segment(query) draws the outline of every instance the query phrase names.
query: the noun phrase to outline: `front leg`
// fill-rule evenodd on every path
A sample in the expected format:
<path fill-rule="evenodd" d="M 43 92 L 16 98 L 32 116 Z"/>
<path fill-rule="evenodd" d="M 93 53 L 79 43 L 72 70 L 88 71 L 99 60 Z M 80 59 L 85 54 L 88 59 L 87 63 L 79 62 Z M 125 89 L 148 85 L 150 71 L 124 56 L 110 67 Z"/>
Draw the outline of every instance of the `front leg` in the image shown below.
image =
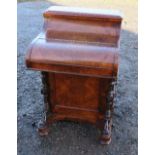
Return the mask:
<path fill-rule="evenodd" d="M 48 92 L 49 94 L 48 90 L 48 86 L 49 87 L 47 82 L 48 80 L 48 73 L 46 72 L 42 72 L 42 85 L 43 87 L 41 91 L 41 94 L 43 94 L 44 100 L 44 116 L 43 120 L 41 120 L 38 124 L 38 132 L 40 136 L 44 136 L 48 135 L 49 132 L 48 125 L 49 127 L 47 119 L 49 114 L 50 114 L 49 104 L 48 97 Z"/>
<path fill-rule="evenodd" d="M 103 129 L 100 141 L 102 145 L 103 144 L 110 144 L 111 140 L 111 129 L 112 125 L 111 114 L 110 110 L 106 112 L 106 115 L 104 119 L 103 125 Z"/>
<path fill-rule="evenodd" d="M 101 144 L 109 144 L 111 141 L 111 134 L 112 122 L 111 111 L 113 111 L 113 103 L 116 92 L 115 93 L 116 85 L 116 79 L 112 81 L 111 82 L 111 83 L 108 90 L 108 93 L 106 101 L 106 110 L 104 118 L 103 127 L 101 138 Z"/>

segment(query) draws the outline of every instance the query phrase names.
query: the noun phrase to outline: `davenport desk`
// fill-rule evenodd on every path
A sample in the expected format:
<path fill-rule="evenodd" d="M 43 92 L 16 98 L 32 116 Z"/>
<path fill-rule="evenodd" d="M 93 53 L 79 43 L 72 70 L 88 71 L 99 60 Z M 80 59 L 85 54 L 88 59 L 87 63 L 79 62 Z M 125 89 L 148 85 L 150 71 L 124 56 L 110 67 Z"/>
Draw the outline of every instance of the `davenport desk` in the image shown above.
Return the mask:
<path fill-rule="evenodd" d="M 111 140 L 111 132 L 112 120 L 111 113 L 113 109 L 113 105 L 115 94 L 115 89 L 117 80 L 118 68 L 118 56 L 121 24 L 122 18 L 118 12 L 110 12 L 105 10 L 85 9 L 57 6 L 53 6 L 46 10 L 43 15 L 44 17 L 44 24 L 42 32 L 34 39 L 29 48 L 26 57 L 26 64 L 28 68 L 35 70 L 41 71 L 43 87 L 41 92 L 44 96 L 45 107 L 45 118 L 43 123 L 38 128 L 40 135 L 48 135 L 48 126 L 55 121 L 62 120 L 82 121 L 92 123 L 101 129 L 101 136 L 100 140 L 102 144 L 109 144 Z"/>

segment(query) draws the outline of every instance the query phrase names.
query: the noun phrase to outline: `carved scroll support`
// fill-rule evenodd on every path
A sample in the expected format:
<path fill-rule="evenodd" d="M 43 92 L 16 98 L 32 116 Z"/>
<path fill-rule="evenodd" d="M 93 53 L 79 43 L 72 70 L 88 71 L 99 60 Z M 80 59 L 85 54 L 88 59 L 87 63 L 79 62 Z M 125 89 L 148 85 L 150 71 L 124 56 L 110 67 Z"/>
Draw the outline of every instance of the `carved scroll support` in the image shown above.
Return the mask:
<path fill-rule="evenodd" d="M 38 129 L 39 135 L 44 136 L 48 135 L 49 130 L 48 129 L 48 125 L 47 118 L 50 113 L 50 110 L 48 100 L 48 87 L 47 78 L 48 80 L 47 72 L 41 72 L 42 78 L 42 87 L 41 94 L 43 94 L 44 100 L 44 109 L 43 116 L 43 120 L 41 120 L 38 124 Z"/>
<path fill-rule="evenodd" d="M 103 123 L 103 129 L 101 139 L 101 144 L 109 144 L 111 141 L 111 135 L 112 121 L 111 112 L 113 111 L 114 99 L 116 95 L 116 86 L 117 82 L 116 79 L 112 81 L 109 87 L 108 94 L 106 101 L 106 110 Z"/>

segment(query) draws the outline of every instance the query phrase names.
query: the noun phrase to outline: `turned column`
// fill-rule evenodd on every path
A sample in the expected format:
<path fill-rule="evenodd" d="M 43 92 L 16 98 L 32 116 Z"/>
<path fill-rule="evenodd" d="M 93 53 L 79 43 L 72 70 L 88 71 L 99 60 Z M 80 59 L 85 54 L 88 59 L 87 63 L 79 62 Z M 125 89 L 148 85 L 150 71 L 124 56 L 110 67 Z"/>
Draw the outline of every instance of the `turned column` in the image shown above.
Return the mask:
<path fill-rule="evenodd" d="M 103 122 L 103 128 L 101 138 L 100 140 L 101 144 L 109 144 L 111 141 L 111 134 L 112 122 L 112 118 L 111 114 L 113 110 L 114 99 L 116 95 L 116 83 L 117 83 L 116 79 L 114 79 L 109 86 L 108 93 L 106 100 L 106 109 Z"/>
<path fill-rule="evenodd" d="M 47 122 L 48 117 L 51 112 L 49 105 L 49 92 L 48 88 L 49 90 L 48 81 L 48 73 L 46 72 L 41 72 L 42 84 L 41 94 L 43 95 L 44 101 L 44 105 L 43 118 L 38 124 L 38 129 L 39 135 L 43 136 L 48 135 L 49 130 L 48 129 L 48 120 Z"/>

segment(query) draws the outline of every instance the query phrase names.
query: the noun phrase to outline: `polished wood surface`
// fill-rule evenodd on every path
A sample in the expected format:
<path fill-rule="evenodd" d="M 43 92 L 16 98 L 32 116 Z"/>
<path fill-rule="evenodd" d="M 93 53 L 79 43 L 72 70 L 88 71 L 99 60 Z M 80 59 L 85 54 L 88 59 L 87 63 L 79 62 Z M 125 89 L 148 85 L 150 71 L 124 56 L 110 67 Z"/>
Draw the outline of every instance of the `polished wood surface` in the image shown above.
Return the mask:
<path fill-rule="evenodd" d="M 36 42 L 36 44 L 32 45 L 32 49 L 28 52 L 28 56 L 26 62 L 28 67 L 30 68 L 37 69 L 45 71 L 51 71 L 55 72 L 60 71 L 58 72 L 75 73 L 88 75 L 109 76 L 117 76 L 118 64 L 118 49 L 111 47 L 106 47 L 98 45 L 87 44 L 79 43 L 73 43 L 69 42 L 52 40 L 53 41 L 46 41 L 46 39 L 42 39 L 38 38 Z"/>
<path fill-rule="evenodd" d="M 53 94 L 52 92 L 50 98 L 52 99 L 50 100 L 55 99 L 52 103 L 57 103 L 53 106 L 52 110 L 53 113 L 57 113 L 59 115 L 65 115 L 65 118 L 67 119 L 73 118 L 78 120 L 89 121 L 95 123 L 98 117 L 103 118 L 103 114 L 98 114 L 99 108 L 98 104 L 99 105 L 98 101 L 100 96 L 100 79 L 91 77 L 88 77 L 73 75 L 57 74 L 51 73 L 49 74 L 50 78 L 49 78 L 50 80 L 53 75 L 55 82 L 54 86 L 53 84 L 54 83 L 50 81 L 50 87 L 54 89 Z M 102 102 L 104 101 L 103 99 Z"/>
<path fill-rule="evenodd" d="M 119 47 L 120 29 L 122 17 L 118 14 L 113 14 L 110 12 L 104 15 L 104 11 L 81 9 L 75 9 L 63 7 L 50 7 L 44 14 L 45 21 L 44 24 L 43 31 L 33 42 L 27 54 L 27 58 L 26 62 L 28 67 L 38 70 L 49 71 L 55 71 L 72 73 L 76 73 L 88 75 L 109 76 L 117 76 L 118 64 L 118 53 Z M 74 66 L 74 69 L 71 68 Z M 71 18 L 74 16 L 75 18 Z M 67 68 L 70 67 L 70 69 Z"/>
<path fill-rule="evenodd" d="M 48 125 L 55 121 L 62 120 L 72 120 L 88 122 L 95 124 L 102 129 L 101 144 L 109 144 L 111 140 L 111 112 L 113 108 L 113 104 L 118 71 L 118 58 L 121 23 L 122 19 L 119 13 L 114 12 L 110 12 L 106 10 L 84 9 L 55 6 L 56 7 L 51 7 L 44 12 L 44 22 L 43 31 L 34 40 L 29 47 L 26 57 L 26 63 L 27 67 L 34 70 L 38 70 L 42 72 L 42 77 L 43 87 L 42 91 L 46 108 L 46 118 L 42 124 L 38 129 L 41 135 L 48 135 Z"/>

